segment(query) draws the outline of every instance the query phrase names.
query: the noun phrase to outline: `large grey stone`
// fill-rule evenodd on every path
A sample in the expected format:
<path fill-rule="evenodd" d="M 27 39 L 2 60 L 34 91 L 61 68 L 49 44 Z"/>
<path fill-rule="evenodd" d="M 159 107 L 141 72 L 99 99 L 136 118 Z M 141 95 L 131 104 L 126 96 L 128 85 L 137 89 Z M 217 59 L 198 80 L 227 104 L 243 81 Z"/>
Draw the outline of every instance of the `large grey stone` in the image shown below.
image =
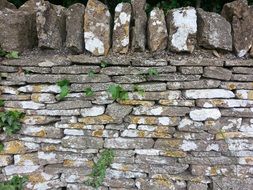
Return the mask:
<path fill-rule="evenodd" d="M 167 45 L 168 35 L 165 18 L 163 10 L 156 7 L 150 12 L 147 29 L 147 39 L 149 49 L 153 52 L 154 51 L 160 51 L 166 49 Z"/>
<path fill-rule="evenodd" d="M 206 67 L 204 68 L 204 72 L 203 76 L 209 78 L 217 79 L 226 80 L 230 80 L 232 75 L 232 71 L 229 70 L 224 68 L 218 67 Z"/>
<path fill-rule="evenodd" d="M 63 147 L 79 149 L 95 148 L 95 149 L 104 147 L 103 146 L 103 140 L 102 138 L 88 137 L 70 136 L 65 136 L 62 140 L 62 145 Z"/>
<path fill-rule="evenodd" d="M 108 105 L 106 109 L 106 114 L 111 115 L 113 119 L 119 123 L 121 123 L 123 121 L 124 117 L 125 117 L 132 111 L 132 107 L 131 106 L 121 105 L 117 103 L 113 103 L 113 104 Z"/>
<path fill-rule="evenodd" d="M 131 4 L 127 3 L 120 3 L 116 6 L 115 11 L 114 21 L 113 38 L 113 44 L 112 49 L 113 47 L 113 52 L 120 53 L 127 53 L 129 49 L 130 43 L 130 26 L 132 13 L 132 9 Z"/>
<path fill-rule="evenodd" d="M 31 49 L 34 45 L 34 40 L 32 32 L 33 31 L 32 26 L 32 20 L 29 13 L 24 11 L 14 10 L 16 11 L 9 9 L 3 9 L 0 13 L 0 44 L 1 48 L 5 50 L 6 51 L 12 51 L 14 50 L 19 51 L 23 51 L 26 49 Z"/>
<path fill-rule="evenodd" d="M 85 7 L 83 4 L 79 3 L 75 4 L 74 4 L 69 7 L 66 12 L 66 47 L 70 49 L 72 51 L 76 53 L 82 53 L 84 49 L 84 42 L 83 27 L 84 23 L 83 21 L 84 17 Z"/>
<path fill-rule="evenodd" d="M 1 10 L 5 8 L 12 9 L 16 9 L 16 6 L 15 5 L 11 3 L 6 0 L 0 0 L 0 10 Z"/>
<path fill-rule="evenodd" d="M 54 5 L 50 3 L 47 1 L 42 0 L 37 3 L 36 2 L 37 8 L 36 18 L 38 37 L 38 46 L 41 48 L 56 49 L 60 49 L 65 41 L 66 36 L 66 32 L 65 30 L 66 26 L 65 17 L 66 8 L 63 7 L 58 5 Z"/>
<path fill-rule="evenodd" d="M 209 49 L 220 49 L 230 51 L 232 51 L 232 43 L 231 26 L 229 22 L 224 18 L 218 14 L 216 13 L 206 12 L 202 9 L 198 9 L 197 11 L 198 19 L 198 33 L 197 37 L 199 45 Z"/>
<path fill-rule="evenodd" d="M 107 6 L 105 5 L 101 2 L 97 0 L 89 0 L 86 7 L 85 11 L 84 22 L 84 31 L 85 49 L 90 52 L 94 55 L 98 56 L 103 55 L 107 55 L 109 51 L 111 44 L 111 16 Z"/>
<path fill-rule="evenodd" d="M 154 141 L 152 139 L 140 138 L 110 138 L 112 139 L 107 139 L 106 138 L 104 147 L 109 148 L 126 149 L 145 148 L 150 148 L 154 145 Z"/>
<path fill-rule="evenodd" d="M 248 178 L 242 179 L 227 177 L 219 178 L 221 177 L 215 177 L 213 180 L 213 189 L 216 190 L 248 190 L 252 189 L 253 183 L 253 182 L 252 178 Z"/>
<path fill-rule="evenodd" d="M 133 21 L 134 25 L 132 29 L 132 50 L 137 51 L 145 51 L 146 39 L 146 34 L 147 20 L 147 16 L 145 10 L 146 4 L 146 0 L 131 0 L 131 2 L 133 10 Z"/>
<path fill-rule="evenodd" d="M 183 7 L 185 8 L 174 9 L 170 10 L 167 15 L 167 22 L 169 37 L 168 48 L 173 51 L 178 52 L 193 52 L 195 47 L 196 42 L 197 24 L 197 17 L 195 8 L 191 7 Z"/>

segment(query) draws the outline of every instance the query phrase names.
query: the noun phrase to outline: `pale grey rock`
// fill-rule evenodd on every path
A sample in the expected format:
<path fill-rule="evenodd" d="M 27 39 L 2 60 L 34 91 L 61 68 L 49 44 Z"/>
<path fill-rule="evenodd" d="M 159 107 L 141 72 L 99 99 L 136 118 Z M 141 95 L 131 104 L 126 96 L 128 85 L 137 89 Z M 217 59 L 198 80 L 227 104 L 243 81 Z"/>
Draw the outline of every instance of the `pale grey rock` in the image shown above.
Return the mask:
<path fill-rule="evenodd" d="M 90 52 L 94 55 L 97 56 L 106 55 L 110 52 L 109 51 L 111 44 L 111 27 L 110 29 L 111 21 L 111 15 L 108 9 L 108 7 L 101 2 L 97 0 L 89 0 L 87 4 L 85 9 L 84 24 L 84 31 L 85 49 Z"/>
<path fill-rule="evenodd" d="M 221 113 L 219 110 L 220 109 L 195 109 L 197 110 L 192 110 L 189 115 L 190 115 L 190 118 L 195 121 L 204 121 L 210 119 L 216 120 L 220 118 L 222 114 Z"/>
<path fill-rule="evenodd" d="M 203 76 L 207 78 L 210 78 L 224 80 L 230 80 L 232 76 L 232 71 L 229 70 L 224 68 L 218 67 L 206 67 L 204 68 L 204 72 Z"/>
<path fill-rule="evenodd" d="M 199 45 L 209 49 L 220 49 L 230 51 L 232 51 L 232 43 L 231 26 L 229 22 L 224 18 L 218 14 L 216 13 L 206 12 L 201 9 L 197 9 L 198 21 L 198 37 L 197 37 Z"/>
<path fill-rule="evenodd" d="M 96 148 L 94 149 L 102 148 L 104 143 L 102 138 L 91 137 L 87 137 L 69 136 L 65 136 L 62 140 L 62 146 L 68 148 L 82 149 L 91 148 Z"/>
<path fill-rule="evenodd" d="M 105 142 L 104 147 L 109 148 L 127 149 L 144 148 L 151 148 L 153 146 L 154 142 L 152 139 L 136 138 L 114 138 L 110 139 L 105 139 Z"/>
<path fill-rule="evenodd" d="M 188 52 L 192 53 L 194 50 L 196 42 L 197 24 L 197 17 L 195 8 L 191 7 L 182 7 L 184 8 L 173 9 L 168 12 L 167 17 L 167 22 L 169 37 L 168 47 L 171 51 L 180 52 Z"/>
<path fill-rule="evenodd" d="M 66 11 L 66 47 L 76 53 L 82 53 L 84 49 L 84 42 L 83 27 L 84 23 L 83 21 L 84 17 L 85 7 L 84 5 L 80 3 L 78 3 L 71 5 Z"/>

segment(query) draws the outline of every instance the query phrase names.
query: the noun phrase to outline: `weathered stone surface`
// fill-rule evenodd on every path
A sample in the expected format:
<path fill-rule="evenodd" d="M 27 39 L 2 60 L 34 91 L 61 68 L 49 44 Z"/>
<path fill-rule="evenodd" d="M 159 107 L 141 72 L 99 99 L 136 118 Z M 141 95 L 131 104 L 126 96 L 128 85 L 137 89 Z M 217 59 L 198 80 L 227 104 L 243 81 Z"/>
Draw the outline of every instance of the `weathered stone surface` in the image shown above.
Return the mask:
<path fill-rule="evenodd" d="M 167 15 L 167 21 L 169 37 L 168 47 L 171 51 L 180 52 L 193 52 L 195 47 L 196 42 L 197 24 L 197 17 L 195 8 L 191 7 L 183 7 L 185 8 L 174 9 L 169 11 Z"/>
<path fill-rule="evenodd" d="M 36 109 L 41 109 L 45 108 L 45 105 L 40 103 L 36 103 L 32 101 L 6 101 L 5 104 L 6 107 L 15 108 L 31 109 L 38 110 Z"/>
<path fill-rule="evenodd" d="M 13 160 L 13 157 L 10 155 L 0 155 L 0 165 L 1 167 L 6 166 L 11 164 Z"/>
<path fill-rule="evenodd" d="M 253 34 L 251 31 L 253 24 L 251 21 L 251 18 L 253 14 L 253 10 L 248 6 L 248 2 L 245 0 L 237 0 L 232 2 L 231 2 L 224 5 L 221 14 L 232 24 L 232 28 L 233 42 L 234 49 L 238 57 L 243 57 L 250 49 L 252 45 L 252 42 Z"/>
<path fill-rule="evenodd" d="M 253 85 L 252 82 L 247 82 L 249 83 L 245 82 L 222 82 L 220 86 L 220 87 L 224 89 L 232 90 L 239 89 L 237 90 L 249 89 L 253 89 Z"/>
<path fill-rule="evenodd" d="M 80 3 L 78 3 L 71 5 L 66 11 L 66 47 L 76 53 L 82 53 L 84 49 L 84 42 L 83 27 L 84 23 L 83 21 L 85 9 L 85 7 L 84 5 Z"/>
<path fill-rule="evenodd" d="M 172 74 L 168 73 L 170 74 L 161 74 L 158 76 L 152 77 L 148 77 L 148 81 L 168 81 L 172 82 L 177 81 L 190 81 L 199 80 L 201 76 L 199 75 L 184 75 L 176 73 L 170 73 Z"/>
<path fill-rule="evenodd" d="M 24 166 L 8 165 L 10 166 L 6 166 L 3 170 L 4 171 L 6 175 L 12 175 L 16 174 L 14 175 L 23 174 L 28 174 L 34 172 L 40 168 L 40 166 L 39 165 L 33 166 Z"/>
<path fill-rule="evenodd" d="M 81 114 L 83 117 L 94 116 L 98 116 L 104 114 L 105 108 L 104 106 L 94 106 L 90 108 L 87 108 L 81 109 Z"/>
<path fill-rule="evenodd" d="M 218 14 L 216 13 L 206 12 L 201 9 L 197 9 L 198 19 L 198 44 L 206 48 L 213 49 L 220 49 L 230 51 L 232 51 L 232 43 L 231 26 L 229 22 L 224 18 Z"/>
<path fill-rule="evenodd" d="M 92 54 L 97 56 L 102 55 L 107 55 L 109 51 L 111 43 L 111 32 L 110 28 L 111 16 L 109 11 L 106 5 L 105 5 L 101 2 L 97 0 L 89 0 L 86 7 L 85 11 L 84 22 L 84 31 L 85 49 L 92 53 Z"/>
<path fill-rule="evenodd" d="M 185 66 L 183 67 L 179 67 L 179 71 L 183 74 L 191 74 L 195 75 L 198 74 L 202 74 L 203 72 L 203 68 L 201 67 L 195 67 L 191 66 L 193 67 L 187 66 L 189 67 Z"/>
<path fill-rule="evenodd" d="M 167 85 L 168 89 L 195 89 L 216 88 L 220 86 L 221 81 L 215 80 L 199 79 L 201 80 L 192 81 L 178 82 L 172 82 L 174 83 L 168 82 Z"/>
<path fill-rule="evenodd" d="M 179 121 L 179 118 L 177 117 L 153 117 L 137 116 L 130 116 L 126 117 L 125 121 L 134 124 L 139 124 L 156 125 L 164 125 L 173 126 L 178 125 Z"/>
<path fill-rule="evenodd" d="M 107 114 L 112 117 L 116 122 L 117 120 L 117 123 L 122 123 L 123 119 L 132 111 L 132 107 L 131 106 L 121 105 L 117 103 L 113 103 L 113 104 L 108 105 L 106 109 L 106 114 Z"/>
<path fill-rule="evenodd" d="M 233 178 L 229 177 L 225 177 L 221 178 L 219 177 L 217 177 L 213 179 L 213 188 L 219 190 L 217 189 L 230 190 L 228 189 L 235 190 L 247 190 L 252 188 L 253 183 L 252 178 L 240 179 Z"/>
<path fill-rule="evenodd" d="M 170 100 L 179 99 L 181 95 L 181 92 L 179 91 L 165 91 L 161 92 L 145 92 L 143 96 L 139 95 L 141 94 L 135 93 L 129 93 L 129 99 L 132 100 L 154 100 L 161 99 Z"/>
<path fill-rule="evenodd" d="M 220 118 L 221 116 L 221 111 L 220 113 L 219 109 L 197 109 L 190 112 L 190 118 L 195 121 L 204 121 L 208 119 L 211 119 L 216 120 Z"/>
<path fill-rule="evenodd" d="M 61 74 L 59 73 L 70 74 L 87 74 L 92 71 L 93 72 L 96 74 L 97 73 L 100 71 L 100 67 L 98 66 L 84 66 L 72 65 L 71 67 L 67 66 L 57 67 L 52 67 L 52 73 Z"/>
<path fill-rule="evenodd" d="M 235 108 L 231 109 L 221 109 L 221 114 L 222 116 L 235 117 L 251 117 L 249 118 L 253 117 L 253 109 L 251 108 Z"/>
<path fill-rule="evenodd" d="M 101 115 L 93 117 L 88 117 L 80 118 L 78 121 L 85 124 L 89 125 L 98 124 L 104 124 L 115 123 L 115 121 L 113 117 L 105 114 Z"/>
<path fill-rule="evenodd" d="M 204 72 L 203 76 L 209 78 L 224 80 L 230 80 L 232 75 L 232 71 L 230 71 L 230 70 L 219 67 L 206 67 L 204 68 Z"/>
<path fill-rule="evenodd" d="M 87 107 L 91 107 L 92 105 L 90 101 L 76 100 L 74 101 L 62 101 L 57 103 L 51 104 L 49 104 L 47 105 L 47 109 L 52 110 L 59 110 L 72 109 L 83 108 Z"/>
<path fill-rule="evenodd" d="M 45 93 L 34 93 L 31 95 L 31 99 L 33 102 L 40 103 L 55 103 L 56 101 L 55 96 L 53 94 Z"/>
<path fill-rule="evenodd" d="M 63 7 L 58 5 L 54 5 L 48 2 L 43 0 L 36 3 L 37 7 L 36 18 L 38 37 L 38 45 L 40 48 L 59 49 L 62 47 L 66 37 L 65 26 L 66 28 L 65 16 L 66 8 Z"/>
<path fill-rule="evenodd" d="M 210 98 L 231 98 L 235 97 L 234 93 L 232 91 L 220 89 L 206 89 L 204 90 L 186 90 L 184 94 L 186 98 L 193 99 Z"/>
<path fill-rule="evenodd" d="M 29 126 L 23 126 L 20 132 L 19 133 L 29 136 L 41 137 L 52 138 L 62 138 L 63 136 L 63 135 L 62 131 L 58 128 L 59 129 L 52 127 L 43 127 L 39 126 L 41 127 Z"/>
<path fill-rule="evenodd" d="M 147 41 L 149 49 L 153 52 L 156 51 L 160 51 L 166 49 L 167 45 L 168 38 L 168 34 L 166 24 L 165 18 L 163 10 L 156 7 L 150 12 L 147 29 Z"/>
<path fill-rule="evenodd" d="M 187 189 L 190 190 L 198 190 L 196 189 L 201 190 L 207 190 L 208 188 L 207 184 L 193 182 L 189 182 L 187 185 Z"/>
<path fill-rule="evenodd" d="M 132 29 L 132 40 L 131 47 L 132 45 L 132 50 L 137 51 L 145 51 L 146 39 L 146 34 L 147 20 L 147 16 L 145 10 L 146 4 L 146 0 L 131 0 L 131 2 L 133 10 L 133 20 L 134 26 Z"/>
<path fill-rule="evenodd" d="M 157 131 L 152 132 L 148 131 L 132 130 L 124 130 L 121 134 L 122 137 L 129 137 L 134 138 L 138 137 L 143 138 L 170 138 L 173 136 L 169 134 L 168 135 L 168 131 L 164 130 L 161 129 L 159 132 L 159 128 Z"/>
<path fill-rule="evenodd" d="M 1 10 L 5 8 L 12 9 L 16 9 L 16 6 L 15 5 L 11 3 L 6 0 L 0 0 L 0 10 Z"/>
<path fill-rule="evenodd" d="M 9 141 L 4 143 L 4 149 L 0 154 L 23 154 L 28 152 L 37 151 L 40 147 L 40 145 L 35 143 L 30 142 L 26 142 L 15 140 L 13 141 Z"/>
<path fill-rule="evenodd" d="M 204 124 L 202 122 L 198 122 L 194 121 L 189 118 L 183 118 L 180 122 L 178 126 L 178 130 L 181 131 L 199 132 L 202 130 L 205 130 Z"/>
<path fill-rule="evenodd" d="M 127 53 L 129 49 L 130 43 L 130 27 L 132 12 L 132 8 L 130 3 L 120 3 L 116 6 L 115 11 L 114 21 L 113 36 L 113 47 L 112 45 L 113 52 L 120 53 Z"/>
<path fill-rule="evenodd" d="M 27 114 L 30 115 L 35 115 L 50 116 L 69 116 L 80 115 L 80 111 L 79 109 L 65 110 L 54 110 L 45 109 L 41 110 L 27 110 Z"/>
<path fill-rule="evenodd" d="M 195 104 L 194 100 L 159 100 L 159 104 L 161 105 L 168 106 L 181 106 L 194 107 L 195 105 Z M 144 104 L 143 106 L 145 106 Z"/>
<path fill-rule="evenodd" d="M 110 148 L 127 149 L 131 149 L 140 148 L 138 149 L 145 148 L 150 148 L 154 145 L 154 141 L 152 139 L 136 138 L 114 138 L 110 139 L 106 139 L 105 142 L 104 147 L 106 148 Z"/>
<path fill-rule="evenodd" d="M 87 148 L 102 148 L 103 146 L 103 140 L 102 138 L 88 137 L 81 137 L 69 136 L 65 136 L 62 140 L 62 146 L 64 147 L 80 149 Z"/>
<path fill-rule="evenodd" d="M 232 70 L 233 73 L 246 74 L 252 74 L 253 72 L 253 68 L 251 67 L 243 67 L 237 66 L 239 67 L 233 67 Z"/>
<path fill-rule="evenodd" d="M 253 101 L 249 100 L 245 100 L 231 99 L 219 99 L 205 100 L 201 99 L 196 101 L 196 105 L 200 107 L 210 108 L 215 107 L 229 108 L 232 107 L 252 107 L 253 103 Z"/>
<path fill-rule="evenodd" d="M 190 110 L 188 107 L 165 107 L 159 106 L 147 107 L 141 106 L 139 107 L 135 107 L 133 110 L 132 114 L 137 115 L 142 115 L 161 116 L 184 116 L 191 111 Z"/>
<path fill-rule="evenodd" d="M 30 19 L 30 16 L 28 12 L 16 10 L 15 11 L 10 9 L 5 9 L 1 11 L 0 12 L 0 31 L 1 29 L 0 38 L 0 47 L 6 51 L 12 51 L 14 50 L 19 51 L 23 51 L 26 49 L 31 49 L 34 45 L 35 43 L 32 32 L 32 19 Z"/>
<path fill-rule="evenodd" d="M 168 61 L 169 61 L 171 65 L 178 66 L 222 66 L 224 65 L 224 61 L 220 59 L 216 59 L 204 58 L 200 57 L 197 59 L 193 59 L 193 58 L 178 60 L 173 59 L 169 58 Z"/>
<path fill-rule="evenodd" d="M 153 189 L 166 190 L 171 189 L 171 190 L 176 188 L 175 185 L 172 180 L 166 179 L 165 180 L 162 176 L 160 179 L 153 179 L 149 180 L 141 178 L 137 179 L 136 185 L 138 188 L 139 189 Z"/>
<path fill-rule="evenodd" d="M 245 81 L 249 82 L 253 81 L 253 75 L 238 74 L 233 74 L 231 80 L 236 81 Z"/>

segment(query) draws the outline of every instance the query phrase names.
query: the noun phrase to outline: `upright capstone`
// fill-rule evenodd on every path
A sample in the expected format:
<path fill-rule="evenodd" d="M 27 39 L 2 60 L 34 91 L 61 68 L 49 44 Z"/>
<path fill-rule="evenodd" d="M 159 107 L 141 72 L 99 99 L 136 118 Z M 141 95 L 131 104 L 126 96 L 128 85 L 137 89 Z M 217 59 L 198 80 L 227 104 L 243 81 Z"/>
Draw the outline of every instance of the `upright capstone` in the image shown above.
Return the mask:
<path fill-rule="evenodd" d="M 111 44 L 111 15 L 107 6 L 97 0 L 89 0 L 85 10 L 84 21 L 84 31 L 85 49 L 90 52 L 94 55 L 99 56 L 103 55 L 107 55 L 109 52 Z"/>

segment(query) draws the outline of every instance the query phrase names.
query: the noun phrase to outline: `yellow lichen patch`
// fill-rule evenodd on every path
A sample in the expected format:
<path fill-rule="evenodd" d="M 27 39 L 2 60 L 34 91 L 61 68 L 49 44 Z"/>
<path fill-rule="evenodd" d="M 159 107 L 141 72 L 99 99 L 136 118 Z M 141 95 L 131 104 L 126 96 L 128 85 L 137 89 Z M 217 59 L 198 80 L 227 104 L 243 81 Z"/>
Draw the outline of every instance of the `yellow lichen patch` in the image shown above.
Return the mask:
<path fill-rule="evenodd" d="M 150 101 L 135 100 L 123 100 L 118 102 L 121 104 L 126 105 L 140 105 L 150 107 L 148 106 L 153 106 L 154 104 L 154 102 Z"/>
<path fill-rule="evenodd" d="M 252 101 L 253 97 L 253 90 L 250 90 L 248 93 L 248 99 L 251 99 Z"/>
<path fill-rule="evenodd" d="M 210 168 L 210 175 L 214 176 L 218 174 L 218 167 L 217 166 L 213 166 L 211 167 Z"/>
<path fill-rule="evenodd" d="M 22 154 L 26 152 L 26 149 L 24 143 L 20 141 L 14 140 L 16 141 L 10 141 L 5 143 L 4 149 L 0 154 Z"/>
<path fill-rule="evenodd" d="M 171 138 L 171 135 L 164 131 L 158 131 L 160 130 L 154 132 L 154 136 L 157 138 Z"/>
<path fill-rule="evenodd" d="M 145 124 L 150 125 L 157 124 L 158 122 L 156 117 L 146 117 L 145 120 Z"/>
<path fill-rule="evenodd" d="M 95 130 L 97 131 L 93 131 L 92 134 L 93 137 L 102 137 L 103 135 L 103 130 Z"/>
<path fill-rule="evenodd" d="M 164 105 L 171 105 L 172 104 L 174 100 L 159 100 L 159 104 Z"/>
<path fill-rule="evenodd" d="M 164 156 L 171 157 L 186 157 L 187 156 L 186 152 L 180 151 L 167 151 L 160 153 Z"/>
<path fill-rule="evenodd" d="M 39 164 L 38 163 L 38 161 L 37 154 L 21 154 L 23 155 L 19 155 L 19 159 L 18 159 L 17 163 L 14 164 L 18 165 L 27 165 L 27 163 L 35 165 Z"/>
<path fill-rule="evenodd" d="M 41 92 L 43 87 L 40 85 L 34 85 L 32 89 L 33 92 Z"/>
<path fill-rule="evenodd" d="M 129 171 L 129 166 L 125 165 L 122 165 L 121 169 L 120 167 L 120 170 L 125 172 L 128 171 Z"/>
<path fill-rule="evenodd" d="M 33 173 L 29 175 L 29 182 L 33 183 L 31 184 L 42 183 L 46 181 L 46 180 L 43 175 L 42 175 L 39 173 Z"/>
<path fill-rule="evenodd" d="M 112 116 L 107 115 L 103 114 L 105 115 L 102 115 L 94 117 L 86 117 L 79 120 L 81 122 L 85 124 L 107 124 L 113 122 L 114 120 Z"/>
<path fill-rule="evenodd" d="M 31 96 L 31 100 L 38 103 L 40 102 L 41 96 L 40 94 L 32 94 Z"/>
<path fill-rule="evenodd" d="M 167 189 L 172 189 L 174 186 L 172 182 L 168 180 L 157 179 L 156 181 L 155 179 L 155 183 L 156 183 L 162 186 L 167 187 L 169 188 Z"/>
<path fill-rule="evenodd" d="M 42 149 L 42 151 L 49 152 L 56 151 L 57 149 L 58 148 L 54 145 L 47 145 L 49 146 L 44 146 Z"/>
<path fill-rule="evenodd" d="M 172 140 L 167 140 L 166 142 L 168 145 L 168 147 L 177 148 L 182 144 L 182 140 L 178 139 L 174 139 Z"/>
<path fill-rule="evenodd" d="M 246 133 L 238 132 L 218 132 L 220 133 L 216 134 L 216 140 L 219 140 L 227 138 L 245 138 L 249 137 Z"/>
<path fill-rule="evenodd" d="M 224 106 L 225 104 L 224 100 L 216 99 L 215 100 L 211 100 L 211 104 L 215 106 Z"/>
<path fill-rule="evenodd" d="M 34 135 L 38 137 L 45 137 L 47 134 L 45 130 L 41 130 L 41 131 L 35 133 Z"/>
<path fill-rule="evenodd" d="M 137 132 L 138 136 L 138 137 L 143 138 L 146 136 L 145 133 L 145 131 L 139 131 Z"/>
<path fill-rule="evenodd" d="M 210 127 L 214 126 L 215 122 L 216 121 L 208 120 L 210 121 L 206 121 L 205 124 L 207 127 Z"/>
<path fill-rule="evenodd" d="M 246 157 L 245 160 L 246 163 L 250 165 L 253 165 L 253 157 Z"/>
<path fill-rule="evenodd" d="M 44 116 L 25 116 L 21 121 L 25 123 L 38 124 L 42 124 L 46 119 L 46 117 Z"/>
<path fill-rule="evenodd" d="M 75 165 L 75 161 L 71 160 L 67 160 L 69 159 L 63 161 L 63 166 L 66 167 L 74 167 Z"/>
<path fill-rule="evenodd" d="M 86 161 L 87 166 L 90 168 L 92 168 L 94 166 L 94 162 L 90 160 L 91 161 Z"/>
<path fill-rule="evenodd" d="M 236 89 L 236 85 L 232 83 L 231 82 L 228 86 L 229 90 L 233 90 Z"/>

